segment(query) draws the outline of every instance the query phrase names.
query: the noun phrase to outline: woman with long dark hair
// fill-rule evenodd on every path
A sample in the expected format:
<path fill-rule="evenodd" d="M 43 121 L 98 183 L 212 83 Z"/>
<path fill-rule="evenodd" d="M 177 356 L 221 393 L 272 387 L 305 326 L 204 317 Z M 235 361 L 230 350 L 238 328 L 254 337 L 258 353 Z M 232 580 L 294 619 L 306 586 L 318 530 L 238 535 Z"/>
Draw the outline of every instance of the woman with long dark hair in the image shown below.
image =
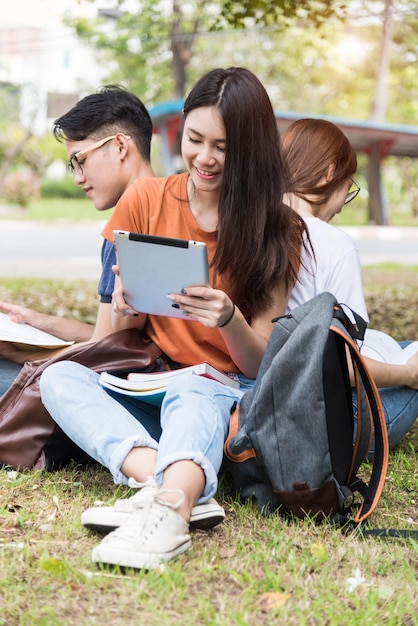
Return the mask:
<path fill-rule="evenodd" d="M 133 479 L 141 491 L 117 508 L 121 525 L 93 550 L 93 560 L 145 569 L 172 558 L 190 548 L 189 522 L 192 505 L 206 501 L 216 492 L 231 407 L 253 383 L 273 327 L 272 318 L 285 313 L 289 294 L 297 279 L 305 223 L 283 201 L 285 181 L 276 119 L 265 88 L 252 72 L 244 68 L 214 69 L 199 80 L 185 100 L 182 154 L 188 172 L 170 177 L 136 182 L 124 193 L 103 233 L 110 240 L 114 229 L 206 242 L 210 267 L 210 287 L 188 287 L 180 293 L 167 294 L 175 307 L 183 312 L 184 319 L 140 314 L 126 304 L 120 287 L 116 288 L 113 300 L 115 330 L 128 326 L 143 329 L 177 367 L 206 361 L 239 381 L 239 390 L 196 375 L 184 376 L 169 385 L 160 410 L 142 402 L 124 403 L 120 397 L 111 397 L 98 383 L 98 375 L 75 363 L 61 363 L 46 369 L 41 381 L 42 399 L 54 419 L 79 446 L 112 471 L 116 483 Z"/>

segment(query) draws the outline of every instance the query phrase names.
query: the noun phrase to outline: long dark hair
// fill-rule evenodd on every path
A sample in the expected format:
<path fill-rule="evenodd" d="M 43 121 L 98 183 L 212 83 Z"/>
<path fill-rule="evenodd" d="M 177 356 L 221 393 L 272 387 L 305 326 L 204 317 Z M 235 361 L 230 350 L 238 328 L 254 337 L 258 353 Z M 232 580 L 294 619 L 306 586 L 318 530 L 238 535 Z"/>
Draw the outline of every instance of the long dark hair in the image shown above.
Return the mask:
<path fill-rule="evenodd" d="M 356 154 L 346 135 L 333 123 L 326 120 L 313 118 L 304 118 L 294 122 L 282 135 L 282 145 L 292 192 L 313 205 L 319 205 L 328 201 L 332 194 L 356 172 L 357 164 Z M 326 183 L 320 183 L 328 173 L 330 165 L 333 169 L 332 175 Z"/>
<path fill-rule="evenodd" d="M 230 295 L 249 320 L 271 304 L 271 291 L 282 281 L 289 290 L 297 281 L 304 223 L 282 200 L 285 189 L 284 168 L 280 145 L 280 139 L 274 112 L 266 90 L 256 76 L 248 69 L 236 67 L 226 69 L 214 69 L 201 78 L 194 86 L 185 102 L 184 116 L 198 107 L 213 106 L 217 108 L 225 125 L 226 145 L 223 179 L 220 192 L 217 248 L 213 261 L 215 271 L 228 277 L 231 287 Z"/>

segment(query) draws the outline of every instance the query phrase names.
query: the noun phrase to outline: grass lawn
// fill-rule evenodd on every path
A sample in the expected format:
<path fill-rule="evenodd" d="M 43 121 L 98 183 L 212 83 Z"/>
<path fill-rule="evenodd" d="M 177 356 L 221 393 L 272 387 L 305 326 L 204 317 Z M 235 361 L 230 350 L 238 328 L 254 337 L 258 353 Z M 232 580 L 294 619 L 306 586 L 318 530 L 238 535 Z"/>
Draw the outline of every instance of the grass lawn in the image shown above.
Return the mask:
<path fill-rule="evenodd" d="M 22 208 L 15 205 L 0 205 L 0 219 L 50 221 L 62 219 L 63 220 L 73 220 L 79 222 L 85 220 L 103 220 L 110 216 L 110 212 L 100 212 L 95 209 L 92 202 L 87 199 L 44 199 L 31 202 L 27 208 Z"/>
<path fill-rule="evenodd" d="M 211 531 L 193 531 L 192 549 L 180 558 L 152 572 L 97 568 L 91 563 L 90 554 L 100 537 L 84 529 L 79 522 L 81 512 L 98 500 L 108 504 L 127 493 L 127 488 L 114 486 L 107 471 L 97 466 L 86 468 L 73 466 L 53 473 L 0 471 L 0 590 L 2 600 L 0 626 L 76 626 L 146 624 L 150 626 L 192 625 L 203 626 L 325 626 L 418 626 L 418 542 L 411 539 L 360 539 L 353 530 L 345 534 L 325 524 L 316 525 L 310 521 L 288 521 L 278 517 L 264 518 L 251 506 L 238 503 L 227 476 L 221 482 L 217 499 L 226 508 L 226 522 Z M 372 527 L 418 528 L 418 430 L 416 426 L 391 454 L 387 481 L 377 509 L 370 518 Z M 415 331 L 418 290 L 415 270 L 392 268 L 368 268 L 364 274 L 367 298 L 374 326 L 380 328 L 396 317 L 395 335 L 403 339 Z M 0 280 L 0 299 L 23 301 L 40 310 L 57 311 L 92 322 L 96 305 L 95 284 Z M 366 463 L 363 469 L 366 475 L 370 468 Z"/>

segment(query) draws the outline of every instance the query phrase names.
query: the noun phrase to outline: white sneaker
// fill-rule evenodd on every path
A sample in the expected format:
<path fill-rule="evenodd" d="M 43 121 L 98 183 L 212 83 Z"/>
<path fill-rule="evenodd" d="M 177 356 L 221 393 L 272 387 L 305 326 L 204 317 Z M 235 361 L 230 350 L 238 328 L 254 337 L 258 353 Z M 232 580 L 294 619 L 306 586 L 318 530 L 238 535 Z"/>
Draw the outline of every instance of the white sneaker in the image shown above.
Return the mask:
<path fill-rule="evenodd" d="M 116 530 L 107 535 L 92 551 L 92 561 L 98 563 L 104 563 L 139 569 L 153 569 L 163 562 L 169 561 L 188 550 L 191 546 L 188 523 L 174 510 L 184 501 L 183 493 L 178 491 L 180 496 L 178 502 L 174 505 L 165 501 L 163 497 L 167 490 L 160 490 L 152 496 L 142 500 L 142 505 L 135 513 L 131 513 L 129 519 Z"/>
<path fill-rule="evenodd" d="M 147 498 L 158 490 L 154 480 L 150 478 L 144 483 L 137 483 L 132 477 L 129 481 L 129 487 L 139 489 L 139 492 L 128 498 L 117 500 L 113 506 L 99 506 L 90 508 L 84 511 L 81 516 L 81 522 L 85 527 L 101 533 L 107 533 L 117 528 L 130 518 L 131 515 L 141 508 L 143 500 Z M 207 502 L 196 505 L 192 509 L 189 527 L 192 529 L 210 529 L 221 523 L 225 517 L 225 510 L 218 504 L 214 498 L 210 498 Z"/>

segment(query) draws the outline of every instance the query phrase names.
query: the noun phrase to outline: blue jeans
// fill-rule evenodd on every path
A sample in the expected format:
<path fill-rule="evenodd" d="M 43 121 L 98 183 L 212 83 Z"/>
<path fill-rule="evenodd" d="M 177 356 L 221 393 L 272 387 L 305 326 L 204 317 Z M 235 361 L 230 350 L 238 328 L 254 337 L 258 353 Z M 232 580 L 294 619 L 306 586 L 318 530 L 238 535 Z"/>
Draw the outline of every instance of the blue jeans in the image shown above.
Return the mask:
<path fill-rule="evenodd" d="M 384 411 L 388 435 L 390 449 L 396 446 L 402 438 L 411 428 L 414 424 L 418 416 L 418 391 L 405 386 L 379 388 L 378 390 Z M 409 345 L 412 341 L 406 340 L 398 342 L 402 350 Z M 353 407 L 355 418 L 357 415 L 357 400 L 353 392 Z M 369 453 L 371 459 L 374 455 L 374 438 Z"/>
<path fill-rule="evenodd" d="M 110 394 L 101 387 L 98 374 L 79 364 L 72 362 L 59 362 L 48 367 L 42 375 L 40 382 L 42 402 L 58 425 L 77 445 L 110 470 L 116 483 L 127 483 L 128 479 L 121 471 L 121 467 L 128 453 L 135 447 L 148 447 L 158 451 L 155 475 L 157 483 L 161 484 L 164 470 L 175 461 L 191 460 L 200 465 L 205 475 L 205 489 L 199 501 L 204 502 L 215 493 L 217 488 L 217 477 L 223 458 L 223 445 L 228 433 L 230 413 L 233 403 L 240 400 L 245 390 L 251 387 L 255 382 L 240 376 L 240 389 L 236 389 L 193 374 L 182 377 L 168 387 L 161 409 L 119 394 Z"/>
<path fill-rule="evenodd" d="M 23 366 L 6 359 L 0 358 L 0 396 L 2 396 L 11 386 Z"/>
<path fill-rule="evenodd" d="M 418 416 L 418 391 L 404 386 L 398 386 L 394 387 L 378 388 L 378 390 L 384 411 L 388 435 L 390 450 L 394 447 L 411 428 L 414 424 Z M 357 416 L 357 403 L 356 394 L 353 392 L 353 403 L 354 415 Z M 369 454 L 371 458 L 374 454 L 374 441 L 373 439 Z"/>

